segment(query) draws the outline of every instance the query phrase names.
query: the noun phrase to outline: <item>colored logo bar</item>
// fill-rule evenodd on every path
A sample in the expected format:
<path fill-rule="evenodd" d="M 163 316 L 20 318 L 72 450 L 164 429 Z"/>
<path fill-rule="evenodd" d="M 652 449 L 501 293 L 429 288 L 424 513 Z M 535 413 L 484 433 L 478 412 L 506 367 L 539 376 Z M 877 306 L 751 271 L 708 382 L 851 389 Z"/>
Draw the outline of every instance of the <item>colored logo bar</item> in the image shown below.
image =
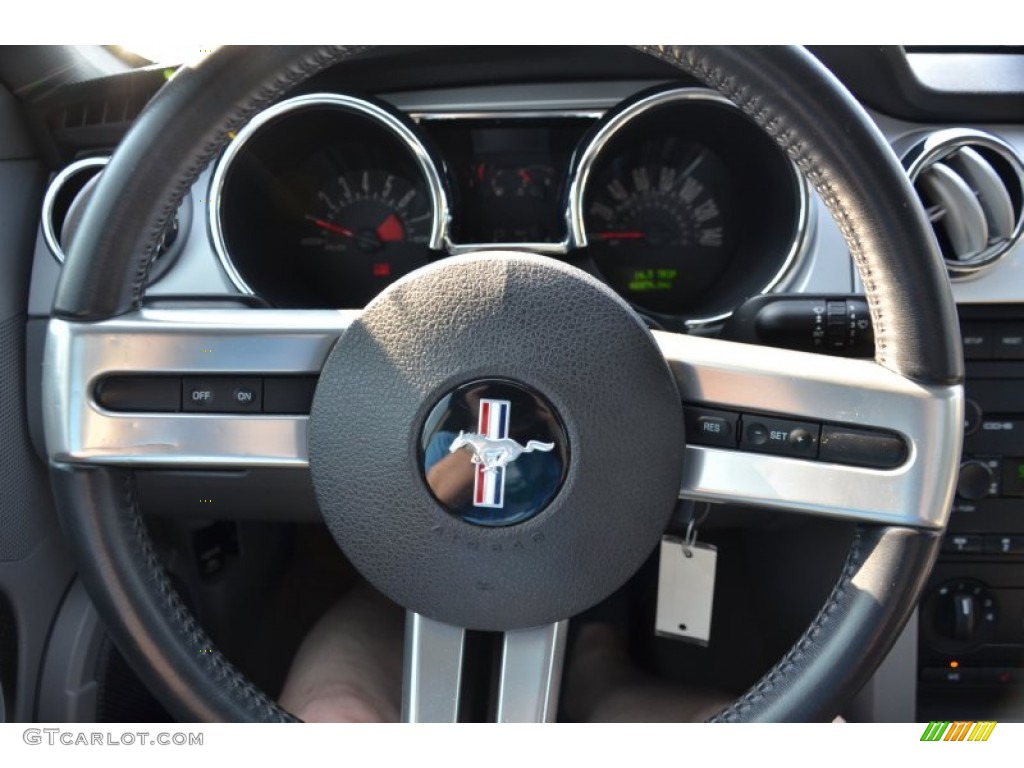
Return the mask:
<path fill-rule="evenodd" d="M 921 737 L 920 741 L 987 741 L 998 721 L 931 721 L 927 726 Z"/>

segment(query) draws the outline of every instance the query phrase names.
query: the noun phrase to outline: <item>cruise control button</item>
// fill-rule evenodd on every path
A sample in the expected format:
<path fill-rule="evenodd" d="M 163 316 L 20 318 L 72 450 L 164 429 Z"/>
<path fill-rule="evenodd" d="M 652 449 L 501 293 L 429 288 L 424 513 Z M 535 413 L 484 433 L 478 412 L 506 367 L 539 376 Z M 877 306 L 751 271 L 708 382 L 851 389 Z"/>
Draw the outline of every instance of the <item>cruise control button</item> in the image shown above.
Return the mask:
<path fill-rule="evenodd" d="M 820 431 L 820 425 L 807 422 L 766 418 L 744 414 L 742 418 L 742 434 L 740 447 L 754 451 L 805 458 L 816 458 L 818 453 L 818 443 Z"/>
<path fill-rule="evenodd" d="M 198 412 L 231 413 L 261 412 L 262 408 L 262 380 L 258 378 L 213 377 L 207 378 L 187 377 L 183 380 L 182 397 L 183 411 Z"/>
<path fill-rule="evenodd" d="M 691 444 L 735 448 L 737 441 L 737 432 L 738 414 L 712 409 L 692 407 L 685 407 L 686 440 Z"/>
<path fill-rule="evenodd" d="M 908 453 L 906 443 L 899 436 L 866 430 L 825 425 L 822 429 L 820 453 L 819 458 L 826 461 L 857 466 L 877 468 L 893 468 L 902 464 L 906 459 Z"/>
<path fill-rule="evenodd" d="M 758 447 L 764 445 L 768 440 L 768 428 L 763 424 L 759 422 L 753 422 L 745 427 L 745 431 L 744 442 L 745 446 L 751 446 Z"/>
<path fill-rule="evenodd" d="M 183 382 L 182 397 L 183 411 L 220 411 L 215 382 L 203 379 L 185 378 Z"/>
<path fill-rule="evenodd" d="M 809 431 L 802 429 L 795 429 L 790 432 L 788 439 L 791 446 L 798 450 L 803 451 L 812 447 L 814 442 L 814 437 Z"/>
<path fill-rule="evenodd" d="M 238 412 L 259 412 L 261 408 L 262 383 L 258 380 L 238 381 L 229 383 L 231 394 L 229 400 L 229 409 Z"/>

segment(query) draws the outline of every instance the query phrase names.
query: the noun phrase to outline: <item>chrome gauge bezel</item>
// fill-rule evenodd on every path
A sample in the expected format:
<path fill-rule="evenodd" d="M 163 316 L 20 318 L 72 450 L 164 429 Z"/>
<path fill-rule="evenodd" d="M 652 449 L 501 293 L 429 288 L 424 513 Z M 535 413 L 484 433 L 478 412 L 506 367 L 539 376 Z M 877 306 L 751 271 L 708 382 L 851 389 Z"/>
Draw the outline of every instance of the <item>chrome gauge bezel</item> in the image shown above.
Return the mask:
<path fill-rule="evenodd" d="M 406 122 L 382 106 L 358 97 L 333 93 L 315 93 L 294 97 L 281 102 L 261 112 L 236 134 L 217 163 L 210 184 L 209 226 L 211 241 L 224 272 L 241 293 L 255 295 L 253 290 L 242 276 L 231 258 L 225 235 L 221 213 L 224 186 L 234 163 L 250 139 L 270 124 L 296 111 L 327 108 L 341 109 L 369 118 L 398 139 L 410 152 L 425 181 L 430 200 L 432 219 L 428 247 L 435 251 L 443 250 L 448 239 L 450 212 L 448 198 L 441 174 L 428 149 Z"/>
<path fill-rule="evenodd" d="M 358 97 L 337 93 L 313 93 L 290 98 L 261 112 L 236 134 L 215 166 L 210 183 L 208 217 L 210 238 L 219 262 L 233 285 L 243 294 L 256 295 L 232 259 L 227 242 L 222 214 L 223 191 L 234 163 L 254 136 L 270 125 L 298 111 L 314 109 L 342 109 L 371 119 L 408 149 L 426 184 L 432 213 L 428 248 L 443 255 L 455 255 L 484 250 L 514 248 L 560 258 L 587 247 L 582 204 L 592 170 L 610 141 L 634 120 L 665 104 L 694 102 L 713 103 L 741 112 L 730 100 L 705 87 L 665 87 L 640 97 L 612 115 L 602 109 L 554 109 L 463 111 L 422 110 L 399 113 L 393 108 Z M 582 140 L 566 170 L 566 191 L 563 206 L 566 236 L 559 242 L 531 243 L 455 243 L 451 235 L 452 211 L 443 163 L 418 134 L 417 127 L 424 122 L 448 120 L 501 119 L 548 119 L 568 116 L 596 120 L 593 132 Z M 780 267 L 758 291 L 762 295 L 786 286 L 798 273 L 809 251 L 811 215 L 809 185 L 788 157 L 785 162 L 796 194 L 796 219 L 792 238 Z M 682 312 L 672 318 L 690 328 L 718 322 L 732 316 L 734 309 L 714 315 L 691 317 Z"/>
<path fill-rule="evenodd" d="M 606 112 L 602 109 L 495 109 L 470 111 L 441 111 L 437 110 L 410 112 L 409 117 L 418 125 L 435 122 L 510 120 L 517 121 L 570 119 L 599 122 Z M 565 235 L 559 241 L 543 242 L 455 242 L 450 235 L 450 229 L 446 232 L 445 249 L 449 255 L 459 255 L 491 250 L 523 250 L 542 255 L 557 257 L 565 256 L 574 248 L 572 236 L 566 225 Z M 563 170 L 565 174 L 566 190 L 571 181 L 571 161 Z"/>
<path fill-rule="evenodd" d="M 635 120 L 658 108 L 675 103 L 698 102 L 719 104 L 742 114 L 742 110 L 727 98 L 712 90 L 692 87 L 679 87 L 655 91 L 629 104 L 606 121 L 590 138 L 579 153 L 570 171 L 566 217 L 571 249 L 586 248 L 588 244 L 584 220 L 583 203 L 593 168 L 612 139 Z M 786 167 L 792 178 L 797 195 L 796 218 L 794 234 L 780 268 L 758 291 L 761 295 L 771 292 L 796 273 L 808 253 L 810 210 L 810 198 L 809 185 L 794 163 L 787 158 Z M 703 317 L 682 317 L 687 327 L 694 327 L 722 321 L 731 316 L 734 310 Z"/>

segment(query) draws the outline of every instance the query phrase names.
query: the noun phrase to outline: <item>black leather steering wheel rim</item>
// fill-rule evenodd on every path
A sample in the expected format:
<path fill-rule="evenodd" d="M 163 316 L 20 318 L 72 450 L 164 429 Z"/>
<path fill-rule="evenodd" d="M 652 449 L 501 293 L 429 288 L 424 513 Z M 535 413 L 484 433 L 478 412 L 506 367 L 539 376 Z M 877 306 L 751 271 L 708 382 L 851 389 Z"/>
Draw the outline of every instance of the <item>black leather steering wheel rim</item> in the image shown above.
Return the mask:
<path fill-rule="evenodd" d="M 868 116 L 834 78 L 803 49 L 645 47 L 641 49 L 675 65 L 728 96 L 781 145 L 821 195 L 842 230 L 866 288 L 874 322 L 878 364 L 922 384 L 957 384 L 963 377 L 955 306 L 930 232 L 902 170 Z M 325 67 L 359 56 L 366 49 L 343 47 L 303 48 L 278 47 L 258 50 L 224 49 L 177 75 L 143 112 L 105 170 L 62 273 L 53 316 L 88 322 L 118 316 L 140 306 L 151 254 L 167 220 L 199 174 L 247 120 L 291 88 Z M 212 645 L 168 584 L 141 519 L 130 471 L 53 463 L 51 476 L 66 537 L 78 555 L 81 575 L 119 649 L 170 711 L 182 720 L 279 721 L 291 719 L 217 653 L 199 653 Z M 723 720 L 827 720 L 861 686 L 889 648 L 916 603 L 938 549 L 938 531 L 861 524 L 839 580 L 818 616 L 790 652 L 753 689 L 717 718 Z M 132 276 L 122 282 L 109 275 Z"/>

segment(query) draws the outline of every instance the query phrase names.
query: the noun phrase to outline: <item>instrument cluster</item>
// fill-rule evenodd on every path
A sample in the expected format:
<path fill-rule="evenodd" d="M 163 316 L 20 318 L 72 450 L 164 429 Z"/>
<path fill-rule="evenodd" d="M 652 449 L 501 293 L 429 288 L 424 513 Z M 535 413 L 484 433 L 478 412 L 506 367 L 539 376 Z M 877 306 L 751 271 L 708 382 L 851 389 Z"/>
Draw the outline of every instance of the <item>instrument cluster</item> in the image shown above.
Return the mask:
<path fill-rule="evenodd" d="M 339 94 L 308 94 L 284 101 L 256 116 L 234 139 L 214 169 L 209 226 L 221 264 L 238 290 L 281 308 L 359 308 L 394 280 L 431 261 L 474 250 L 513 248 L 564 259 L 597 275 L 657 326 L 697 325 L 724 318 L 748 297 L 772 290 L 794 273 L 807 234 L 807 186 L 784 153 L 729 101 L 703 88 L 663 87 L 644 92 L 605 113 L 588 111 L 404 114 L 380 101 Z"/>

